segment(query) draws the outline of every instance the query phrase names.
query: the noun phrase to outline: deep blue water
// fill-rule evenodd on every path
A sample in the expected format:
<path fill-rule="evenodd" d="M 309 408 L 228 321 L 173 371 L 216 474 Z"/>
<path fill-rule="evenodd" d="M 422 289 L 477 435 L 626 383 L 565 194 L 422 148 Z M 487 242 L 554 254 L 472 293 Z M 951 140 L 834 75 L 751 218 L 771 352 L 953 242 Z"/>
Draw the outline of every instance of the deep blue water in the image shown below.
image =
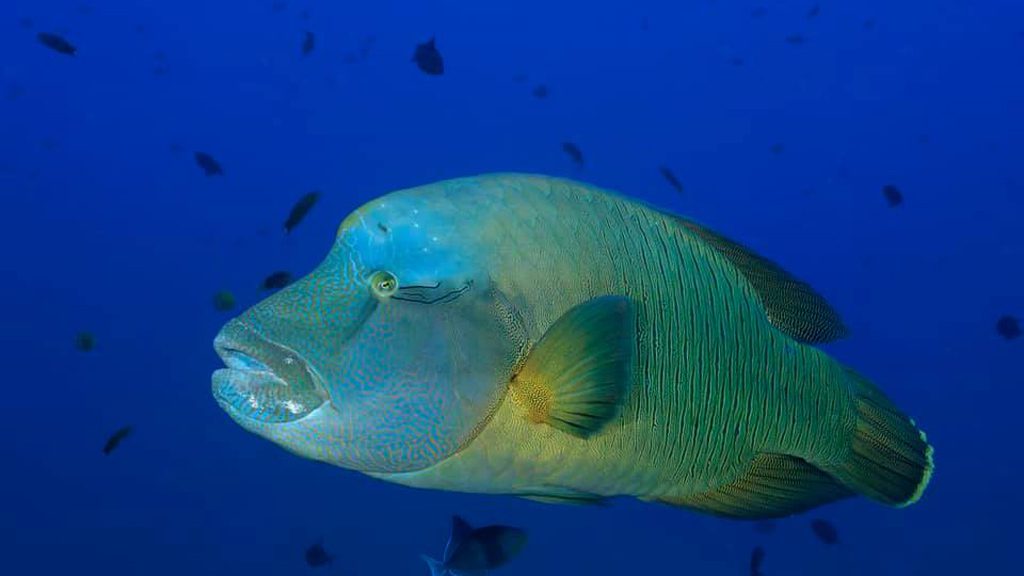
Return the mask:
<path fill-rule="evenodd" d="M 1017 0 L 821 1 L 818 17 L 806 17 L 815 1 L 705 0 L 690 2 L 443 2 L 290 0 L 277 12 L 271 0 L 83 1 L 5 0 L 0 10 L 0 292 L 3 304 L 0 439 L 0 571 L 4 574 L 304 574 L 303 550 L 321 537 L 336 562 L 321 573 L 356 576 L 427 574 L 419 553 L 440 554 L 452 512 L 476 522 L 524 526 L 532 537 L 524 554 L 497 574 L 636 574 L 747 575 L 751 547 L 764 546 L 766 575 L 1016 573 L 1023 499 L 1019 485 L 1024 463 L 1020 440 L 1024 339 L 1005 340 L 994 329 L 1000 315 L 1024 316 L 1024 111 L 1024 5 Z M 770 535 L 750 525 L 623 499 L 608 509 L 551 506 L 510 498 L 412 490 L 295 457 L 236 426 L 210 396 L 210 373 L 220 365 L 210 341 L 228 315 L 211 307 L 214 291 L 232 289 L 243 308 L 261 299 L 260 279 L 277 268 L 306 273 L 328 252 L 338 223 L 351 209 L 389 190 L 489 171 L 526 171 L 579 178 L 694 217 L 755 248 L 813 284 L 841 311 L 854 334 L 827 349 L 875 380 L 924 427 L 936 449 L 937 473 L 922 502 L 900 511 L 855 498 L 780 522 Z M 411 62 L 413 48 L 433 35 L 446 62 L 444 76 L 427 76 Z M 293 201 L 314 188 L 324 195 L 305 222 L 287 238 L 279 228 Z M 842 543 L 825 547 L 807 527 L 818 516 L 836 524 Z M 61 33 L 79 49 L 72 58 L 37 42 L 38 31 Z M 192 158 L 197 149 L 214 155 L 226 174 L 206 178 Z M 107 458 L 100 451 L 109 433 L 128 423 L 135 431 Z M 579 144 L 587 165 L 578 171 L 560 148 L 566 139 Z M 880 191 L 886 183 L 900 187 L 906 202 L 891 209 Z M 85 354 L 73 345 L 78 331 L 95 333 L 97 349 Z M 686 187 L 679 195 L 657 171 L 669 165 Z M 304 58 L 299 49 L 306 29 L 316 33 L 317 48 Z M 370 36 L 374 39 L 365 60 L 346 61 Z M 544 100 L 531 95 L 537 83 L 551 90 Z"/>

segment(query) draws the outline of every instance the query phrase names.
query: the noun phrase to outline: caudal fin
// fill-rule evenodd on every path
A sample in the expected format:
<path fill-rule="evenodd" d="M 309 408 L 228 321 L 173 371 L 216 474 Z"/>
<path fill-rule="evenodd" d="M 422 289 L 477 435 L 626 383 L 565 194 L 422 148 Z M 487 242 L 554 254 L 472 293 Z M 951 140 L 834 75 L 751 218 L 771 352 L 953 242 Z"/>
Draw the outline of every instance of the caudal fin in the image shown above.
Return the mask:
<path fill-rule="evenodd" d="M 933 449 L 928 443 L 924 433 L 871 383 L 849 369 L 847 375 L 856 400 L 857 420 L 854 430 L 850 455 L 844 462 L 823 467 L 832 475 L 849 488 L 870 498 L 897 507 L 909 506 L 921 498 L 933 474 Z"/>
<path fill-rule="evenodd" d="M 421 557 L 426 562 L 431 572 L 431 576 L 445 576 L 449 573 L 442 563 L 442 562 L 422 554 Z"/>

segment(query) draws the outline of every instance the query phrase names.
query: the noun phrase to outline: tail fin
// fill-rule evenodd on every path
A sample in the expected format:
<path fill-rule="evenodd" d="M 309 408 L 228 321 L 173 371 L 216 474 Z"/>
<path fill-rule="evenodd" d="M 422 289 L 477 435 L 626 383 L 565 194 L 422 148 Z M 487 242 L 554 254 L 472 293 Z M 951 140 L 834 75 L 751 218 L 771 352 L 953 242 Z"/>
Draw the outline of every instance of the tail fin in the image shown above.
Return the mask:
<path fill-rule="evenodd" d="M 874 385 L 851 370 L 847 370 L 847 376 L 855 398 L 858 417 L 854 431 L 851 454 L 846 461 L 825 467 L 828 472 L 848 487 L 870 498 L 897 507 L 907 506 L 917 501 L 926 489 L 933 472 L 933 449 L 927 442 L 925 434 L 906 416 Z"/>
<path fill-rule="evenodd" d="M 431 576 L 445 576 L 448 574 L 448 570 L 444 567 L 443 563 L 425 555 L 421 555 L 421 557 L 427 564 L 431 572 Z"/>

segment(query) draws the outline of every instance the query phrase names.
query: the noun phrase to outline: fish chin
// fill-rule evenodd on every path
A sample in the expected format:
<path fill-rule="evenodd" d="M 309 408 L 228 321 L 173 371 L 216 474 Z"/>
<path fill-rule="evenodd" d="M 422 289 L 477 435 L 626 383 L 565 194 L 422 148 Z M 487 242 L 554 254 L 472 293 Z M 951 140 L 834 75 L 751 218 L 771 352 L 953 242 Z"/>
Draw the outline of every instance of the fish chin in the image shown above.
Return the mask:
<path fill-rule="evenodd" d="M 212 378 L 212 393 L 219 405 L 244 427 L 248 420 L 266 424 L 278 424 L 300 420 L 325 403 L 325 399 L 314 390 L 298 391 L 270 372 L 243 370 L 228 368 L 215 371 Z"/>

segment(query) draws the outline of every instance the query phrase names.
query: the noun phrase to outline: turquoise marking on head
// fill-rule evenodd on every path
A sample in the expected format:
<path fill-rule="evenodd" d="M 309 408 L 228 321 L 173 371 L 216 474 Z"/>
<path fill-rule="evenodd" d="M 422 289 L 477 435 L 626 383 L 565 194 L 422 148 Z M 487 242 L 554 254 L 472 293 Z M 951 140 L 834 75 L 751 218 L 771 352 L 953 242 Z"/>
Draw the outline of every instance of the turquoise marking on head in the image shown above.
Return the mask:
<path fill-rule="evenodd" d="M 390 194 L 362 207 L 344 220 L 329 256 L 311 274 L 245 312 L 223 328 L 214 345 L 230 368 L 214 373 L 213 388 L 219 403 L 240 425 L 301 455 L 366 472 L 406 472 L 425 468 L 453 454 L 476 434 L 503 393 L 525 339 L 501 294 L 491 284 L 484 260 L 480 257 L 479 236 L 441 185 Z"/>

